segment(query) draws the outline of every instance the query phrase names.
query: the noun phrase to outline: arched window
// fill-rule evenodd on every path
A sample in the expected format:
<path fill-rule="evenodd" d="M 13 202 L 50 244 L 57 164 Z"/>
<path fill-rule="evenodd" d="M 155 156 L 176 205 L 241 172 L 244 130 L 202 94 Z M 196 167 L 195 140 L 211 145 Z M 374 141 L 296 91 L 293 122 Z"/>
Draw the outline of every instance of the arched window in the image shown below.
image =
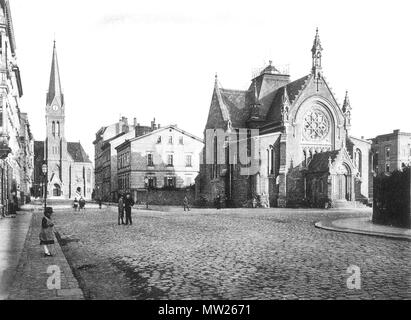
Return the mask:
<path fill-rule="evenodd" d="M 271 168 L 270 172 L 271 174 L 275 174 L 276 173 L 275 162 L 275 155 L 274 148 L 271 148 Z"/>
<path fill-rule="evenodd" d="M 57 134 L 60 138 L 60 124 L 58 120 L 57 123 Z"/>
<path fill-rule="evenodd" d="M 52 125 L 52 135 L 55 136 L 56 130 L 55 123 L 53 120 Z"/>
<path fill-rule="evenodd" d="M 355 164 L 358 170 L 360 176 L 362 176 L 362 154 L 360 149 L 356 149 L 355 154 Z"/>

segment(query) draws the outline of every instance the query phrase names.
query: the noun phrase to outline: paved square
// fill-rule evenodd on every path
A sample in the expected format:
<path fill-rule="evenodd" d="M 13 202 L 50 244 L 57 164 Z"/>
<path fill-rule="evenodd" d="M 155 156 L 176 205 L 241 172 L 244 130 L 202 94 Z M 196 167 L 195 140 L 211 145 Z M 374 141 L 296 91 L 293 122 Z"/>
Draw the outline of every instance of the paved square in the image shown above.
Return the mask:
<path fill-rule="evenodd" d="M 86 298 L 93 299 L 343 299 L 411 299 L 411 242 L 407 241 L 328 231 L 315 228 L 314 223 L 321 220 L 371 215 L 370 209 L 340 211 L 335 210 L 251 209 L 195 209 L 187 213 L 181 210 L 162 212 L 133 210 L 133 226 L 117 225 L 117 216 L 115 207 L 102 210 L 88 210 L 84 213 L 56 212 L 54 218 L 63 238 L 62 249 L 72 267 Z M 351 264 L 361 268 L 361 290 L 351 290 L 347 289 L 347 269 Z"/>

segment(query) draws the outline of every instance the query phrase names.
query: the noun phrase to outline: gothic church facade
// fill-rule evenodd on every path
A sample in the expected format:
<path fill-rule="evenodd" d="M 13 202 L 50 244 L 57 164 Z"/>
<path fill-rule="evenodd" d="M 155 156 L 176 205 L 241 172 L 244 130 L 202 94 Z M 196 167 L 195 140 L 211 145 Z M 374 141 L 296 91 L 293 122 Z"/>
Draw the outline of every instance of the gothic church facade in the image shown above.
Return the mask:
<path fill-rule="evenodd" d="M 290 75 L 282 73 L 271 63 L 252 79 L 250 87 L 246 90 L 230 90 L 222 88 L 216 76 L 215 84 L 205 132 L 205 146 L 199 179 L 198 196 L 210 204 L 219 196 L 227 206 L 242 206 L 249 205 L 253 198 L 259 199 L 264 206 L 292 207 L 297 206 L 313 206 L 318 207 L 355 205 L 358 201 L 367 202 L 369 197 L 369 165 L 371 142 L 350 136 L 351 122 L 351 106 L 347 93 L 342 106 L 338 103 L 324 76 L 321 62 L 323 49 L 317 31 L 311 52 L 312 58 L 312 68 L 309 74 L 295 81 L 290 81 Z M 235 153 L 236 163 L 230 162 L 227 155 L 223 164 L 216 155 L 210 164 L 206 154 L 209 150 L 215 150 L 217 154 L 220 146 L 217 138 L 211 139 L 206 137 L 211 132 L 223 131 L 226 136 L 223 153 L 229 155 L 234 143 L 239 151 L 240 132 L 242 128 L 258 130 L 258 135 L 255 139 L 255 155 L 258 159 L 257 171 L 249 174 L 240 173 L 249 165 L 241 163 Z M 251 147 L 251 139 L 248 137 L 248 151 Z"/>
<path fill-rule="evenodd" d="M 94 175 L 92 163 L 83 148 L 80 142 L 67 142 L 65 132 L 65 102 L 60 80 L 60 75 L 57 57 L 56 46 L 54 42 L 49 88 L 46 99 L 46 137 L 45 141 L 35 141 L 34 149 L 35 153 L 35 169 L 34 173 L 35 189 L 35 195 L 39 197 L 44 195 L 44 176 L 42 172 L 42 166 L 45 162 L 48 168 L 47 179 L 47 189 L 48 197 L 59 199 L 70 199 L 81 196 L 87 199 L 91 199 L 93 190 L 94 180 Z"/>

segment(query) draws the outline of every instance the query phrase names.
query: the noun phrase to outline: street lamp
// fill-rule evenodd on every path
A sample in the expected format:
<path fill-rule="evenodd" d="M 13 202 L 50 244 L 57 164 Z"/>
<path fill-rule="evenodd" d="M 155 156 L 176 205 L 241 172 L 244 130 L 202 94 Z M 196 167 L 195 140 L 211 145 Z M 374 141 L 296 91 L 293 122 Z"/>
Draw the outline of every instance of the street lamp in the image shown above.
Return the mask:
<path fill-rule="evenodd" d="M 43 164 L 42 166 L 42 170 L 44 177 L 44 213 L 46 212 L 47 202 L 47 173 L 48 169 L 47 164 Z"/>
<path fill-rule="evenodd" d="M 148 186 L 149 182 L 149 180 L 146 176 L 144 179 L 144 180 L 146 188 L 146 207 L 148 210 L 148 192 L 149 184 Z"/>

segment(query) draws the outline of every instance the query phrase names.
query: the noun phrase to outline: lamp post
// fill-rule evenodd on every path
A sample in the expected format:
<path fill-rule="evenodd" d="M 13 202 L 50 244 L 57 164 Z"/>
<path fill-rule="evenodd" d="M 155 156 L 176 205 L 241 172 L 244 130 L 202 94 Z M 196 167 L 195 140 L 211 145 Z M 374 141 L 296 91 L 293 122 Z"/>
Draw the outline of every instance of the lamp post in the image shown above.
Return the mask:
<path fill-rule="evenodd" d="M 148 192 L 149 184 L 148 186 L 149 182 L 149 179 L 146 177 L 145 176 L 144 183 L 145 181 L 146 191 L 146 207 L 148 210 Z"/>
<path fill-rule="evenodd" d="M 42 170 L 44 177 L 44 213 L 46 212 L 47 202 L 47 173 L 48 169 L 47 164 L 43 164 L 42 166 Z"/>

